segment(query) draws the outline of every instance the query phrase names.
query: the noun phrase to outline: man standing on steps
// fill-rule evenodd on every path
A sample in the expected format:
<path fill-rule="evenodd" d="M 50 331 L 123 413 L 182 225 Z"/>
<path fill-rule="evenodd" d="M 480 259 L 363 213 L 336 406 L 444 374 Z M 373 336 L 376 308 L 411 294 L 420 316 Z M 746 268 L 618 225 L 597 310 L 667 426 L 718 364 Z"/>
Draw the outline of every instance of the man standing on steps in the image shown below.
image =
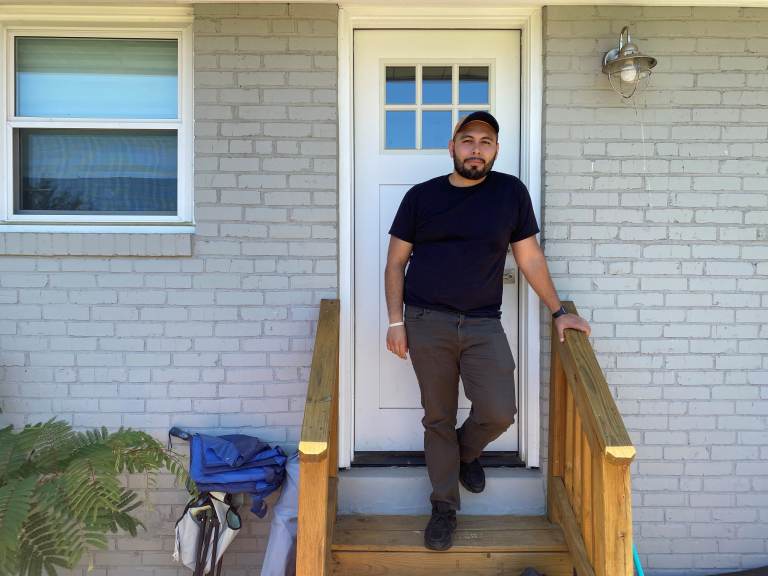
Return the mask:
<path fill-rule="evenodd" d="M 510 244 L 519 269 L 553 314 L 559 339 L 563 341 L 566 327 L 590 333 L 589 323 L 579 317 L 565 312 L 554 288 L 543 253 L 534 235 L 539 232 L 528 190 L 517 177 L 491 170 L 498 152 L 499 124 L 491 114 L 482 111 L 470 114 L 458 122 L 447 148 L 454 162 L 454 171 L 414 186 L 405 194 L 389 231 L 391 235 L 385 273 L 385 290 L 390 323 L 387 335 L 387 349 L 405 360 L 408 352 L 419 384 L 424 415 L 424 447 L 428 473 L 432 486 L 432 514 L 424 534 L 426 548 L 438 550 L 450 549 L 456 524 L 456 510 L 460 508 L 459 481 L 469 492 L 482 492 L 486 478 L 478 459 L 484 447 L 510 427 L 517 411 L 514 389 L 515 362 L 500 321 L 505 255 Z M 472 405 L 469 416 L 457 431 L 456 426 L 459 374 Z"/>

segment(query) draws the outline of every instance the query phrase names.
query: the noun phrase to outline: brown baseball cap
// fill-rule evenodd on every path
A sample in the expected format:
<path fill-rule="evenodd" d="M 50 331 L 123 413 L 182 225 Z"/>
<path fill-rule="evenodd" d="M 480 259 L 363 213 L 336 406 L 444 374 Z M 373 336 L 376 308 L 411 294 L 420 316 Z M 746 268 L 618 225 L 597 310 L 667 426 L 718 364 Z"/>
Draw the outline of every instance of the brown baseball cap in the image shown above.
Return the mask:
<path fill-rule="evenodd" d="M 483 111 L 475 111 L 468 115 L 458 122 L 454 130 L 453 135 L 454 139 L 456 135 L 463 127 L 472 122 L 477 121 L 483 122 L 489 125 L 495 131 L 498 137 L 499 129 L 499 125 L 497 121 L 489 112 Z"/>

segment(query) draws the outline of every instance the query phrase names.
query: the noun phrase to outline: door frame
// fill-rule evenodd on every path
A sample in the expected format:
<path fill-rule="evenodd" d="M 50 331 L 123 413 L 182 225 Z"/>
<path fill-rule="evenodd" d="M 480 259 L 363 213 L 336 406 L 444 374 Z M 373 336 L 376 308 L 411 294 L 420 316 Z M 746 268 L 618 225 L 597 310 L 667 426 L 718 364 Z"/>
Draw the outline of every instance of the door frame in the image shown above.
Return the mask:
<path fill-rule="evenodd" d="M 340 346 L 339 355 L 339 453 L 339 467 L 351 466 L 354 447 L 354 163 L 353 38 L 355 29 L 521 29 L 521 67 L 520 178 L 528 187 L 537 220 L 541 224 L 541 168 L 543 69 L 542 38 L 542 10 L 540 6 L 523 6 L 473 5 L 473 15 L 466 16 L 466 7 L 423 5 L 373 5 L 340 7 L 338 14 L 339 244 Z M 520 273 L 518 365 L 520 455 L 527 467 L 538 467 L 540 462 L 540 351 L 539 298 Z"/>

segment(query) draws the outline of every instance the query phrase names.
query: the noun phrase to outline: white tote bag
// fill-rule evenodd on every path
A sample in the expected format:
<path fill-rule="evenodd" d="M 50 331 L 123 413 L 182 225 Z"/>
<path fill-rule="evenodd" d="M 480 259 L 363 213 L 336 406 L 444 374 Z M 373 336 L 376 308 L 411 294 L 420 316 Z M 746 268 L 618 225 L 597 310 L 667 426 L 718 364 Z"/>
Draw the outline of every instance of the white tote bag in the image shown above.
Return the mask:
<path fill-rule="evenodd" d="M 236 510 L 231 505 L 223 492 L 212 492 L 187 505 L 182 516 L 176 523 L 175 538 L 174 560 L 193 570 L 196 575 L 209 574 L 220 561 L 224 552 L 238 534 L 241 526 L 241 520 Z M 199 567 L 197 559 L 205 555 L 205 567 Z M 207 532 L 207 542 L 200 539 Z M 215 548 L 216 554 L 215 562 L 211 563 Z M 214 511 L 218 526 L 211 522 L 214 518 Z"/>

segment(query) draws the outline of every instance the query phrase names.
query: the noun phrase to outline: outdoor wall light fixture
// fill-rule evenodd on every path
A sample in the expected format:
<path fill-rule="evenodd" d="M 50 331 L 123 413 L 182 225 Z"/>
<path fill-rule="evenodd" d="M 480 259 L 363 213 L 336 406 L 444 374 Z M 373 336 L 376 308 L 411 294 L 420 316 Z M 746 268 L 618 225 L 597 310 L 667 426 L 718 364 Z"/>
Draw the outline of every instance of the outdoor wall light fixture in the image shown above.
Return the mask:
<path fill-rule="evenodd" d="M 651 70 L 657 63 L 657 59 L 642 54 L 634 43 L 632 43 L 628 27 L 626 25 L 621 31 L 617 48 L 612 49 L 605 53 L 603 60 L 602 71 L 608 75 L 610 84 L 614 91 L 624 98 L 629 100 L 638 90 L 642 91 L 650 78 Z"/>

